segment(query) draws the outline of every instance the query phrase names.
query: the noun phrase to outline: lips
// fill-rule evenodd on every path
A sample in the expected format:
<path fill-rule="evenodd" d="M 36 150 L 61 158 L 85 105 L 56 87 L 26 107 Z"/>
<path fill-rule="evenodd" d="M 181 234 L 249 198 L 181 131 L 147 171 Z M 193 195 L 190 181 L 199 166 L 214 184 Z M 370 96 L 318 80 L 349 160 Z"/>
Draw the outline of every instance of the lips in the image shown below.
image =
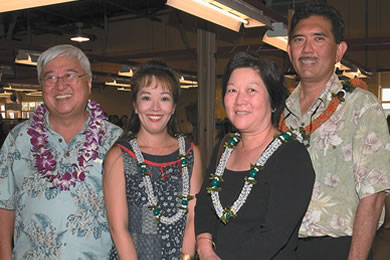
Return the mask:
<path fill-rule="evenodd" d="M 69 98 L 73 96 L 70 94 L 63 94 L 61 95 L 57 95 L 56 94 L 55 99 L 58 100 Z"/>
<path fill-rule="evenodd" d="M 299 61 L 303 64 L 313 64 L 317 62 L 318 60 L 317 58 L 313 57 L 302 57 L 298 59 L 300 60 Z"/>
<path fill-rule="evenodd" d="M 149 115 L 148 118 L 150 118 L 152 120 L 158 120 L 162 118 L 162 116 L 160 115 Z"/>

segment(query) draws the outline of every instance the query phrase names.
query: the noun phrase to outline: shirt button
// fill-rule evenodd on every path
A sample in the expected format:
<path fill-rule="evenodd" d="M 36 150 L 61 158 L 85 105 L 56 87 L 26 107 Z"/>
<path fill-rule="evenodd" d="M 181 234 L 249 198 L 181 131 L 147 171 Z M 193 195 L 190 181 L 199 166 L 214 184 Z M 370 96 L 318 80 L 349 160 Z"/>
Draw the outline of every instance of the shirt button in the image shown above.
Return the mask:
<path fill-rule="evenodd" d="M 58 139 L 58 142 L 62 143 L 62 139 L 60 139 L 62 138 Z"/>
<path fill-rule="evenodd" d="M 66 156 L 69 157 L 70 155 L 70 153 L 68 152 L 66 152 Z"/>

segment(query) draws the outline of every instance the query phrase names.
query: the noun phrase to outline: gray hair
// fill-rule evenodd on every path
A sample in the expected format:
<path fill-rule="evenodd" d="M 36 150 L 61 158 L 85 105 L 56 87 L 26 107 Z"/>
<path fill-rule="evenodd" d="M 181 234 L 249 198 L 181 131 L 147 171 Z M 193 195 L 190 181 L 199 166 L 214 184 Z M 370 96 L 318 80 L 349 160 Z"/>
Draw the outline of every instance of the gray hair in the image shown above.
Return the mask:
<path fill-rule="evenodd" d="M 63 44 L 65 45 L 57 45 L 50 48 L 43 52 L 39 57 L 37 61 L 37 68 L 38 80 L 40 83 L 40 78 L 42 70 L 49 62 L 59 56 L 68 56 L 76 58 L 79 62 L 81 66 L 89 77 L 92 77 L 91 66 L 89 61 L 86 55 L 78 48 L 74 46 L 67 44 Z"/>

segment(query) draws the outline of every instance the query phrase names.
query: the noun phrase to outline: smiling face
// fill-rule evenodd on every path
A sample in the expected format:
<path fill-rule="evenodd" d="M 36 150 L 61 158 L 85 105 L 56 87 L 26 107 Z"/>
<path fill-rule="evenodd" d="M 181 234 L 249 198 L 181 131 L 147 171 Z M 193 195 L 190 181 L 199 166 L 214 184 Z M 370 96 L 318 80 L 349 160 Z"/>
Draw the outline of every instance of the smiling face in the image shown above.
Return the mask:
<path fill-rule="evenodd" d="M 238 68 L 233 71 L 229 79 L 226 90 L 226 93 L 224 97 L 224 102 L 226 113 L 231 123 L 242 133 L 259 132 L 272 127 L 271 120 L 271 115 L 272 111 L 269 94 L 263 81 L 258 72 L 251 68 Z"/>
<path fill-rule="evenodd" d="M 336 43 L 332 30 L 332 23 L 328 18 L 321 16 L 311 16 L 307 18 L 300 20 L 294 29 L 289 40 L 288 49 L 288 53 L 291 61 L 296 71 L 304 83 L 308 83 L 312 82 L 317 83 L 326 83 L 334 72 L 334 66 L 336 62 L 341 60 L 347 48 L 347 46 L 345 42 Z"/>
<path fill-rule="evenodd" d="M 85 72 L 76 58 L 68 56 L 58 56 L 52 60 L 44 67 L 40 76 L 42 79 L 52 76 L 58 77 L 57 82 L 53 85 L 47 85 L 43 79 L 41 81 L 44 102 L 50 114 L 50 116 L 58 119 L 65 118 L 72 118 L 72 117 L 84 115 L 86 106 L 91 88 L 91 78 L 86 75 L 79 77 L 78 76 L 83 75 Z M 68 74 L 73 73 L 77 75 L 77 79 L 74 84 L 66 84 L 61 77 Z"/>
<path fill-rule="evenodd" d="M 157 134 L 167 132 L 167 126 L 168 122 L 175 111 L 176 106 L 173 100 L 172 93 L 165 87 L 153 77 L 150 85 L 141 88 L 137 94 L 136 102 L 133 104 L 135 113 L 137 113 L 141 124 L 140 131 L 146 131 L 151 134 Z"/>

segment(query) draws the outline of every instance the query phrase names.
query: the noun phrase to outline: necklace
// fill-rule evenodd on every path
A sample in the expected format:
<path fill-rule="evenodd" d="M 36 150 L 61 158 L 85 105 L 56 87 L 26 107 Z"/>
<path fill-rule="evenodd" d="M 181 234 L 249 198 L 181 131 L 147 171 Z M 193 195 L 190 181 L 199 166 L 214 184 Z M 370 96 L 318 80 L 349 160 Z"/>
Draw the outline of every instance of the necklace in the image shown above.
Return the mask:
<path fill-rule="evenodd" d="M 292 137 L 295 137 L 295 134 L 291 132 L 286 132 L 274 138 L 273 140 L 257 160 L 253 166 L 251 163 L 249 176 L 245 178 L 244 185 L 237 199 L 232 206 L 223 208 L 219 198 L 219 193 L 222 188 L 218 186 L 223 180 L 222 176 L 226 167 L 226 164 L 232 152 L 236 147 L 241 138 L 240 134 L 238 132 L 231 135 L 229 141 L 225 143 L 225 149 L 219 161 L 215 174 L 210 174 L 211 186 L 207 188 L 208 192 L 211 193 L 212 202 L 217 215 L 225 225 L 229 222 L 229 220 L 236 217 L 239 210 L 245 203 L 253 187 L 256 183 L 255 177 L 261 169 L 262 170 L 266 162 L 281 145 Z"/>
<path fill-rule="evenodd" d="M 97 159 L 98 155 L 97 149 L 101 144 L 101 140 L 105 133 L 101 126 L 101 120 L 105 119 L 104 112 L 95 101 L 89 101 L 88 106 L 91 116 L 87 129 L 83 133 L 85 140 L 83 146 L 79 149 L 77 158 L 78 164 L 74 163 L 72 165 L 73 172 L 68 172 L 62 173 L 58 170 L 56 173 L 57 161 L 50 149 L 47 132 L 44 121 L 47 110 L 45 105 L 38 106 L 34 112 L 31 127 L 29 128 L 27 133 L 31 136 L 30 141 L 32 145 L 32 149 L 35 165 L 40 175 L 52 183 L 52 188 L 58 188 L 61 190 L 69 190 L 71 186 L 75 186 L 77 181 L 84 181 L 90 165 L 86 164 L 91 160 Z"/>
<path fill-rule="evenodd" d="M 189 195 L 190 189 L 190 180 L 187 166 L 188 162 L 185 151 L 185 141 L 183 136 L 179 135 L 178 139 L 179 145 L 179 155 L 180 163 L 179 167 L 182 172 L 182 195 L 178 197 L 181 202 L 176 213 L 170 217 L 164 216 L 164 212 L 161 210 L 156 197 L 154 194 L 152 182 L 150 177 L 150 173 L 147 169 L 147 165 L 144 161 L 142 153 L 137 143 L 136 137 L 129 141 L 138 161 L 143 180 L 145 184 L 145 189 L 147 196 L 149 207 L 152 211 L 155 217 L 155 221 L 158 222 L 169 225 L 173 224 L 185 216 L 188 211 L 188 201 L 194 197 Z"/>
<path fill-rule="evenodd" d="M 357 86 L 353 81 L 347 81 L 343 83 L 343 87 L 337 94 L 332 92 L 332 98 L 327 108 L 314 120 L 310 122 L 310 124 L 304 127 L 299 127 L 298 130 L 293 130 L 298 132 L 302 136 L 303 142 L 306 146 L 309 146 L 310 140 L 310 135 L 315 131 L 333 115 L 337 109 L 340 104 L 345 101 L 345 95 L 347 92 L 352 93 Z M 279 125 L 279 129 L 283 132 L 290 130 L 290 128 L 286 126 L 286 121 L 283 112 L 281 118 Z"/>

